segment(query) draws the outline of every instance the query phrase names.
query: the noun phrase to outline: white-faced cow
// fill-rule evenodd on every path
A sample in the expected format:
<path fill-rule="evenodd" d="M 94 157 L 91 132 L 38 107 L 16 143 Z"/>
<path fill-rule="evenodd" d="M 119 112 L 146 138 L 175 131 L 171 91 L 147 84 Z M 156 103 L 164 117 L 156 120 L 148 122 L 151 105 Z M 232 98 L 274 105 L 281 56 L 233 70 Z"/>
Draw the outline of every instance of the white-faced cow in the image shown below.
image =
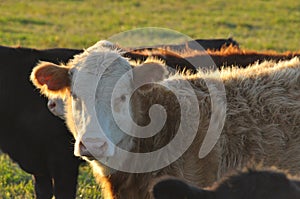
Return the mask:
<path fill-rule="evenodd" d="M 232 169 L 243 167 L 250 162 L 259 162 L 266 166 L 274 166 L 295 173 L 300 172 L 300 102 L 300 61 L 296 58 L 289 61 L 276 63 L 271 61 L 254 65 L 244 69 L 234 68 L 206 73 L 200 71 L 195 75 L 184 74 L 168 75 L 165 65 L 160 61 L 152 59 L 134 66 L 122 56 L 122 52 L 101 45 L 92 47 L 77 57 L 66 66 L 59 66 L 55 64 L 46 62 L 39 64 L 32 72 L 31 79 L 36 87 L 48 97 L 59 97 L 67 100 L 66 116 L 67 124 L 76 139 L 74 153 L 78 156 L 86 156 L 90 161 L 103 186 L 107 198 L 152 198 L 147 190 L 152 179 L 166 174 L 184 179 L 189 182 L 201 187 L 210 185 Z M 199 151 L 208 130 L 222 125 L 223 120 L 225 122 L 219 139 L 215 138 L 216 143 L 206 156 L 198 159 Z M 140 161 L 139 156 L 134 154 L 145 154 L 159 151 L 149 158 L 145 158 Z M 160 154 L 162 148 L 176 139 L 178 144 L 172 145 Z M 164 106 L 165 111 L 157 115 L 158 108 L 156 104 Z M 212 98 L 217 99 L 212 114 Z M 176 158 L 178 150 L 183 150 L 183 154 Z M 123 155 L 124 150 L 131 152 L 129 156 Z M 220 84 L 224 85 L 225 92 L 219 89 Z M 141 169 L 145 169 L 145 174 L 140 170 L 134 171 L 129 169 Z M 158 167 L 165 162 L 170 164 L 166 166 Z M 147 170 L 148 166 L 157 170 Z M 227 101 L 218 100 L 224 99 L 225 94 Z M 227 117 L 221 117 L 225 112 Z M 190 131 L 196 134 L 186 134 Z M 185 145 L 191 140 L 191 145 Z M 150 132 L 154 129 L 157 133 Z M 181 116 L 185 116 L 183 122 Z"/>
<path fill-rule="evenodd" d="M 204 188 L 198 188 L 178 179 L 165 177 L 153 186 L 153 194 L 155 199 L 296 199 L 300 198 L 300 181 L 295 177 L 291 177 L 283 172 L 268 170 L 254 170 L 250 169 L 247 171 L 239 172 L 230 175 L 215 183 L 212 187 Z"/>
<path fill-rule="evenodd" d="M 72 150 L 74 141 L 72 136 L 68 131 L 63 122 L 51 114 L 47 108 L 47 102 L 45 98 L 41 99 L 39 92 L 34 88 L 28 78 L 32 69 L 40 60 L 49 61 L 56 63 L 65 63 L 76 54 L 82 52 L 82 50 L 68 49 L 55 49 L 39 50 L 27 48 L 16 48 L 0 46 L 0 100 L 1 104 L 0 111 L 1 115 L 0 128 L 0 149 L 9 155 L 12 159 L 18 163 L 23 170 L 34 176 L 36 197 L 39 199 L 51 199 L 54 193 L 57 199 L 70 199 L 75 198 L 78 172 L 78 168 L 80 160 L 74 156 Z"/>
<path fill-rule="evenodd" d="M 0 148 L 6 153 L 15 161 L 27 172 L 33 174 L 35 181 L 35 189 L 37 198 L 45 199 L 51 198 L 53 194 L 58 198 L 68 199 L 69 198 L 75 198 L 79 160 L 72 156 L 73 139 L 64 126 L 63 122 L 54 117 L 47 111 L 46 104 L 46 99 L 40 99 L 40 95 L 29 82 L 28 77 L 34 65 L 41 61 L 49 61 L 57 64 L 61 63 L 65 63 L 76 54 L 81 53 L 83 50 L 71 49 L 52 49 L 40 50 L 28 48 L 15 48 L 0 46 L 0 67 L 1 71 L 0 78 L 0 93 L 2 106 L 0 112 L 2 116 L 0 124 Z M 179 50 L 183 48 L 187 45 L 192 48 L 195 43 L 199 43 L 203 48 L 220 49 L 221 47 L 230 45 L 237 46 L 237 42 L 229 38 L 230 39 L 202 40 L 190 41 L 185 45 L 163 46 Z M 60 99 L 50 99 L 48 103 L 48 107 L 53 114 L 60 116 L 63 114 L 62 105 Z"/>

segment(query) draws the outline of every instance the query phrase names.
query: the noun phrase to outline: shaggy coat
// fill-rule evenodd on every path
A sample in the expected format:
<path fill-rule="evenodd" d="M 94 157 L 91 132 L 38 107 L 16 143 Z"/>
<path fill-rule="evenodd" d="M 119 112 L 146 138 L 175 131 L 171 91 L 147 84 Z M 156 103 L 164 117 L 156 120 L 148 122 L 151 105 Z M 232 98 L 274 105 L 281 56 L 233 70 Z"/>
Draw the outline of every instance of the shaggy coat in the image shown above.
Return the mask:
<path fill-rule="evenodd" d="M 204 80 L 210 79 L 214 81 L 221 81 L 218 79 L 214 79 L 214 75 L 199 73 L 195 75 L 173 77 L 167 81 L 177 82 L 183 79 L 188 80 L 196 89 L 201 117 L 197 136 L 188 150 L 175 162 L 163 169 L 154 172 L 141 174 L 133 174 L 118 172 L 106 177 L 110 182 L 115 198 L 150 198 L 147 192 L 148 184 L 156 176 L 169 175 L 179 177 L 195 185 L 204 187 L 211 185 L 214 181 L 219 179 L 227 172 L 235 168 L 241 168 L 250 162 L 261 163 L 265 166 L 276 166 L 281 169 L 288 170 L 292 173 L 299 173 L 300 169 L 300 123 L 300 63 L 298 59 L 294 59 L 288 62 L 281 62 L 277 65 L 273 62 L 267 62 L 244 69 L 225 69 L 221 71 L 221 80 L 225 85 L 227 105 L 226 121 L 221 136 L 212 151 L 203 159 L 198 158 L 198 153 L 209 124 L 211 110 L 210 95 Z M 148 139 L 134 140 L 136 144 L 130 151 L 143 153 L 156 150 L 167 144 L 172 138 L 179 124 L 180 107 L 170 92 L 163 87 L 154 86 L 151 92 L 137 92 L 133 99 L 133 116 L 140 125 L 144 125 L 149 122 L 148 111 L 151 104 L 160 104 L 164 105 L 168 115 L 165 127 L 158 135 Z"/>
<path fill-rule="evenodd" d="M 159 68 L 155 73 L 142 73 L 147 69 L 146 64 L 141 64 L 135 67 L 143 74 L 153 75 L 154 79 L 160 83 L 141 87 L 135 92 L 130 101 L 132 117 L 136 123 L 142 126 L 147 125 L 150 121 L 148 110 L 154 104 L 162 104 L 167 112 L 167 119 L 164 126 L 159 133 L 150 138 L 142 139 L 126 136 L 121 143 L 122 147 L 132 152 L 143 153 L 154 151 L 166 145 L 175 135 L 180 124 L 181 109 L 191 114 L 188 121 L 191 125 L 195 122 L 193 118 L 194 107 L 180 107 L 174 95 L 167 87 L 175 87 L 185 100 L 190 100 L 191 93 L 187 93 L 184 87 L 180 89 L 181 82 L 186 81 L 190 83 L 197 98 L 200 112 L 199 125 L 196 136 L 193 142 L 181 157 L 166 167 L 152 172 L 136 174 L 116 171 L 107 176 L 102 174 L 102 165 L 96 161 L 90 161 L 99 180 L 103 187 L 106 198 L 126 199 L 131 198 L 152 198 L 148 190 L 149 184 L 154 178 L 165 175 L 173 176 L 184 179 L 194 185 L 203 187 L 211 185 L 215 181 L 219 179 L 229 170 L 243 167 L 250 162 L 261 163 L 265 166 L 275 166 L 293 173 L 299 173 L 300 169 L 300 102 L 300 60 L 296 58 L 289 61 L 276 63 L 271 61 L 254 65 L 244 69 L 239 68 L 221 69 L 219 76 L 217 72 L 204 73 L 200 71 L 195 75 L 179 74 L 165 78 L 162 71 L 166 70 L 164 65 L 157 61 L 150 62 Z M 31 80 L 46 96 L 58 96 L 69 99 L 76 97 L 71 93 L 72 73 L 74 65 L 89 69 L 89 74 L 99 66 L 94 63 L 92 57 L 88 57 L 90 52 L 86 52 L 69 64 L 67 69 L 50 63 L 44 63 L 36 67 L 32 73 Z M 223 96 L 224 94 L 217 89 L 210 93 L 205 81 L 215 84 L 223 83 L 225 88 L 227 103 L 225 124 L 221 135 L 216 144 L 209 154 L 202 159 L 198 158 L 198 153 L 208 128 L 211 116 L 211 96 Z M 122 64 L 129 65 L 118 53 L 106 50 L 93 53 L 94 58 L 101 57 L 106 57 L 107 53 L 116 57 L 120 57 L 118 64 L 113 65 L 110 71 L 113 75 L 124 70 Z M 77 140 L 78 138 L 74 126 L 74 119 L 72 113 L 71 101 L 67 101 L 67 123 Z M 216 107 L 219 112 L 224 111 L 225 104 L 221 102 Z M 71 82 L 65 82 L 61 81 L 70 75 Z M 139 164 L 128 160 L 127 164 Z M 110 73 L 107 73 L 107 81 L 110 77 Z M 218 125 L 218 119 L 213 124 Z M 139 76 L 140 80 L 146 76 Z M 90 60 L 87 65 L 86 59 Z"/>

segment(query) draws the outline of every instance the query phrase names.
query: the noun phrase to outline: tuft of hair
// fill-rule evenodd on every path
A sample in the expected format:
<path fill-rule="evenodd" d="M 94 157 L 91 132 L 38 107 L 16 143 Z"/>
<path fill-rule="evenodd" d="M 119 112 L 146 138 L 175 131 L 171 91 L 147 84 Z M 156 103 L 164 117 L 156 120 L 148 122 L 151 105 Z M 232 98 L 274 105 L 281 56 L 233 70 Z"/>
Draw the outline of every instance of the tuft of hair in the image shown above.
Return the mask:
<path fill-rule="evenodd" d="M 167 78 L 170 72 L 166 69 L 168 68 L 164 63 L 164 62 L 151 57 L 146 60 L 146 61 L 141 63 L 141 64 L 134 67 L 133 74 L 133 80 L 134 86 L 142 88 L 138 91 L 143 92 L 149 92 L 153 89 L 153 85 L 148 83 L 154 83 L 159 82 Z"/>
<path fill-rule="evenodd" d="M 39 89 L 42 94 L 49 98 L 60 98 L 64 99 L 67 97 L 67 93 L 70 92 L 70 81 L 68 73 L 70 69 L 63 65 L 58 65 L 48 62 L 39 62 L 33 69 L 30 76 L 30 79 L 34 85 L 35 86 Z M 57 86 L 53 85 L 52 87 L 50 86 L 49 85 L 53 79 L 59 80 L 58 85 L 64 85 L 62 86 Z"/>
<path fill-rule="evenodd" d="M 129 60 L 129 62 L 132 67 L 136 67 L 146 63 L 156 63 L 162 65 L 166 65 L 166 64 L 165 60 L 160 59 L 157 57 L 153 56 L 149 56 L 145 61 L 141 60 Z"/>

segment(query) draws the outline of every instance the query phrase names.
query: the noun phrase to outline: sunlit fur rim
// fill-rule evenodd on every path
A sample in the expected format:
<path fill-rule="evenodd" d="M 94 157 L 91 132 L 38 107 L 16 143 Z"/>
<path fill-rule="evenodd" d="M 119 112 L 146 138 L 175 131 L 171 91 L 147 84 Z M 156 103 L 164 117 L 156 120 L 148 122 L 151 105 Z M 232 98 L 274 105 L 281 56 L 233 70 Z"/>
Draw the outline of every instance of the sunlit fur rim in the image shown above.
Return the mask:
<path fill-rule="evenodd" d="M 67 66 L 61 65 L 60 66 L 49 62 L 39 62 L 36 67 L 34 67 L 31 73 L 30 78 L 30 79 L 35 86 L 39 89 L 40 89 L 40 93 L 41 93 L 47 97 L 50 98 L 60 98 L 64 99 L 66 98 L 68 93 L 70 93 L 70 86 L 67 86 L 61 89 L 55 91 L 53 90 L 48 89 L 48 86 L 45 84 L 41 84 L 37 79 L 35 75 L 41 69 L 50 65 L 62 68 L 66 70 L 70 70 L 69 69 Z"/>

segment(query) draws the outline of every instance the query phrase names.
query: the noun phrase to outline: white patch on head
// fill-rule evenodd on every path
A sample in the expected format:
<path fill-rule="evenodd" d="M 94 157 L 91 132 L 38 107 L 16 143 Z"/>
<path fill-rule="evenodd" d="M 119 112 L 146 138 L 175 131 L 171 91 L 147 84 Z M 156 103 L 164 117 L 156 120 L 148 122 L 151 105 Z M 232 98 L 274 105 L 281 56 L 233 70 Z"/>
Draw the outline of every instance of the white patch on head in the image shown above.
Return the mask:
<path fill-rule="evenodd" d="M 96 45 L 91 47 L 86 51 L 80 55 L 76 56 L 71 65 L 76 66 L 71 70 L 72 82 L 71 88 L 72 100 L 72 110 L 76 131 L 75 155 L 80 156 L 79 144 L 83 143 L 93 156 L 97 158 L 109 157 L 113 155 L 115 146 L 117 144 L 123 139 L 124 135 L 122 131 L 115 124 L 111 111 L 110 101 L 115 82 L 119 79 L 122 74 L 131 69 L 131 67 L 126 59 L 120 56 L 120 51 L 101 46 L 98 41 Z M 98 146 L 105 141 L 106 147 Z"/>

